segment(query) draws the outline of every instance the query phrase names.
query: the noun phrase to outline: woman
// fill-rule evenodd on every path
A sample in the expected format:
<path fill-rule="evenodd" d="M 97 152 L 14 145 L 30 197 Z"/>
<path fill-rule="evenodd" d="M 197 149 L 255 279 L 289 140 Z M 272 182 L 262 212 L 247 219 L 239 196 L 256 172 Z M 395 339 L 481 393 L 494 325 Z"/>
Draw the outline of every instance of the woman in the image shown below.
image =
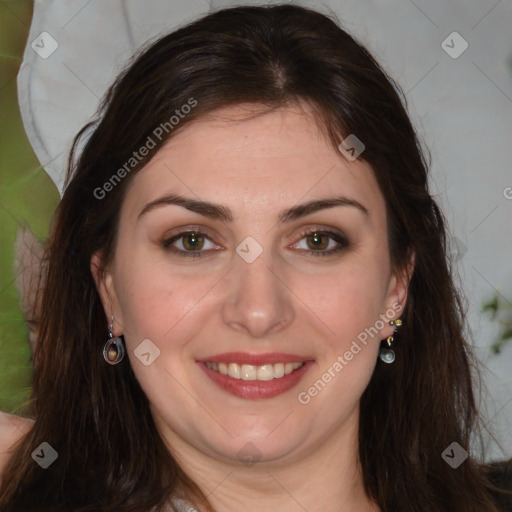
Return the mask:
<path fill-rule="evenodd" d="M 428 191 L 427 166 L 397 87 L 365 49 L 327 17 L 297 6 L 232 8 L 214 13 L 155 42 L 119 77 L 106 96 L 98 123 L 86 127 L 77 138 L 92 132 L 77 161 L 71 156 L 65 193 L 54 218 L 47 254 L 48 265 L 39 338 L 34 360 L 32 425 L 20 439 L 4 469 L 0 506 L 5 511 L 57 510 L 90 511 L 230 510 L 419 511 L 497 511 L 506 498 L 491 482 L 498 480 L 471 454 L 470 441 L 479 421 L 472 388 L 471 355 L 462 334 L 463 314 L 449 271 L 443 217 Z"/>

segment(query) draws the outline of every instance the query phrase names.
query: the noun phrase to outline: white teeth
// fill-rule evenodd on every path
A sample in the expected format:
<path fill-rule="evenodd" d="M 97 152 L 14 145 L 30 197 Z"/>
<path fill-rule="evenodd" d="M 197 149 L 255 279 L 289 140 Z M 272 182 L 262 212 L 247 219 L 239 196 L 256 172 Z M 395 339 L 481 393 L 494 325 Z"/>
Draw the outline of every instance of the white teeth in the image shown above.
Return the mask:
<path fill-rule="evenodd" d="M 303 366 L 305 362 L 267 364 L 259 366 L 244 364 L 240 365 L 236 363 L 214 363 L 207 361 L 205 363 L 207 367 L 224 375 L 227 375 L 233 378 L 248 381 L 252 380 L 267 381 L 279 378 L 289 374 Z"/>
<path fill-rule="evenodd" d="M 241 376 L 242 380 L 256 380 L 257 376 L 257 367 L 250 365 L 245 364 L 241 366 Z"/>
<path fill-rule="evenodd" d="M 275 375 L 274 369 L 273 365 L 269 364 L 261 366 L 260 366 L 257 371 L 257 380 L 262 380 L 264 381 L 269 380 L 273 380 Z"/>
<path fill-rule="evenodd" d="M 284 368 L 284 364 L 282 363 L 277 363 L 273 365 L 274 367 L 274 376 L 275 378 L 279 378 L 283 377 L 285 373 Z"/>
<path fill-rule="evenodd" d="M 228 367 L 228 375 L 233 378 L 237 379 L 241 379 L 241 370 L 240 365 L 239 365 L 235 363 L 230 363 Z"/>

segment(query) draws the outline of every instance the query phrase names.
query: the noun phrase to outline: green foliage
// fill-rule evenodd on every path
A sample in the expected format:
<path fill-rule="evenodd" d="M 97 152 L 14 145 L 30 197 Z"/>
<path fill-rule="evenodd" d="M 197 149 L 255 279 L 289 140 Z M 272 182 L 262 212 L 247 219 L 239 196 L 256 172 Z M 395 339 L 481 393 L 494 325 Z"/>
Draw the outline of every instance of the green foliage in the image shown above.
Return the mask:
<path fill-rule="evenodd" d="M 495 291 L 493 298 L 487 302 L 484 303 L 482 307 L 482 312 L 489 315 L 491 321 L 498 322 L 502 327 L 500 335 L 493 343 L 490 348 L 493 353 L 499 354 L 505 343 L 512 339 L 512 303 L 499 295 L 497 291 Z"/>

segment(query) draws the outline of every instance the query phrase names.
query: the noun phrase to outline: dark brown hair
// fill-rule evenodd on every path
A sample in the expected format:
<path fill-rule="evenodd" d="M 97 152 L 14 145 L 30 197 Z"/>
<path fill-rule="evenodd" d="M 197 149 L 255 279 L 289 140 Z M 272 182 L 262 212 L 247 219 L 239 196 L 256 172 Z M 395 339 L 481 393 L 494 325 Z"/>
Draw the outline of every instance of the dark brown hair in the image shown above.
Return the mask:
<path fill-rule="evenodd" d="M 48 270 L 40 335 L 34 361 L 32 402 L 28 413 L 37 419 L 33 428 L 22 440 L 9 464 L 0 496 L 0 508 L 5 512 L 49 510 L 145 512 L 162 506 L 180 490 L 208 509 L 207 500 L 168 452 L 154 425 L 147 401 L 127 359 L 114 368 L 104 363 L 102 352 L 109 326 L 89 267 L 92 253 L 102 250 L 105 265 L 113 259 L 120 206 L 131 179 L 169 138 L 186 125 L 220 107 L 249 102 L 271 110 L 302 101 L 313 106 L 318 123 L 336 150 L 344 137 L 355 133 L 367 147 L 360 157 L 371 165 L 387 205 L 391 259 L 395 268 L 404 268 L 412 250 L 416 260 L 393 365 L 378 364 L 361 401 L 359 448 L 366 492 L 385 511 L 452 512 L 496 512 L 485 468 L 472 456 L 454 471 L 440 455 L 454 441 L 470 452 L 471 437 L 478 419 L 472 385 L 472 357 L 463 335 L 463 307 L 450 275 L 443 216 L 428 191 L 428 165 L 406 111 L 404 94 L 364 47 L 340 28 L 337 22 L 313 10 L 289 5 L 268 7 L 245 7 L 221 10 L 161 38 L 147 47 L 115 82 L 104 99 L 97 122 L 86 126 L 76 138 L 91 134 L 77 160 L 71 155 L 65 192 L 54 217 L 47 250 Z M 103 200 L 96 194 L 151 136 L 156 146 L 111 187 Z M 31 452 L 43 441 L 55 447 L 60 457 L 44 471 L 31 460 Z M 196 103 L 174 128 L 168 125 L 172 115 L 193 98 Z M 160 140 L 155 135 L 155 128 L 168 122 Z"/>

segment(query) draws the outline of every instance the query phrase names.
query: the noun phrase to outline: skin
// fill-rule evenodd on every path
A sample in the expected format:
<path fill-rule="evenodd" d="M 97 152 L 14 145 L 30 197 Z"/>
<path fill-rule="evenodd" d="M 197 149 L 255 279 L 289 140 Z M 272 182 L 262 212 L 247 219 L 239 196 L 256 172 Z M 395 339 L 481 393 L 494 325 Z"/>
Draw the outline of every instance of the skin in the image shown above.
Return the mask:
<path fill-rule="evenodd" d="M 117 245 L 113 262 L 100 275 L 101 253 L 94 254 L 91 265 L 108 319 L 114 314 L 114 335 L 124 334 L 131 365 L 149 400 L 155 423 L 172 454 L 205 492 L 218 511 L 321 510 L 327 512 L 380 510 L 365 496 L 357 451 L 359 403 L 377 362 L 380 341 L 394 332 L 389 323 L 305 406 L 296 397 L 317 381 L 350 346 L 360 332 L 371 326 L 394 305 L 405 306 L 408 283 L 405 272 L 393 273 L 389 256 L 385 202 L 369 165 L 359 159 L 350 163 L 325 140 L 306 105 L 293 106 L 249 118 L 253 105 L 224 108 L 185 127 L 161 149 L 152 161 L 133 178 L 121 208 Z M 262 401 L 234 397 L 212 383 L 195 361 L 228 351 L 255 353 L 283 352 L 301 355 L 316 362 L 298 385 L 286 393 Z M 235 218 L 230 222 L 206 217 L 176 205 L 160 206 L 137 218 L 146 204 L 170 192 L 219 204 L 231 209 Z M 301 202 L 342 195 L 364 205 L 367 215 L 354 206 L 340 206 L 324 209 L 287 223 L 279 223 L 278 213 Z M 200 229 L 210 237 L 203 244 L 204 257 L 186 258 L 165 250 L 162 242 L 187 229 Z M 306 254 L 316 247 L 304 230 L 338 230 L 347 236 L 350 246 L 325 257 Z M 236 246 L 250 235 L 263 247 L 263 253 L 250 265 L 236 253 Z M 149 339 L 160 349 L 160 356 L 147 367 L 132 352 L 144 339 Z M 242 448 L 260 459 L 256 465 L 245 465 L 237 455 Z M 339 246 L 335 240 L 323 237 L 320 253 Z M 172 244 L 174 248 L 188 251 L 183 237 Z"/>
<path fill-rule="evenodd" d="M 26 433 L 31 429 L 34 424 L 34 420 L 10 414 L 0 411 L 0 488 L 1 490 L 3 475 L 5 470 L 12 456 L 17 444 Z"/>

